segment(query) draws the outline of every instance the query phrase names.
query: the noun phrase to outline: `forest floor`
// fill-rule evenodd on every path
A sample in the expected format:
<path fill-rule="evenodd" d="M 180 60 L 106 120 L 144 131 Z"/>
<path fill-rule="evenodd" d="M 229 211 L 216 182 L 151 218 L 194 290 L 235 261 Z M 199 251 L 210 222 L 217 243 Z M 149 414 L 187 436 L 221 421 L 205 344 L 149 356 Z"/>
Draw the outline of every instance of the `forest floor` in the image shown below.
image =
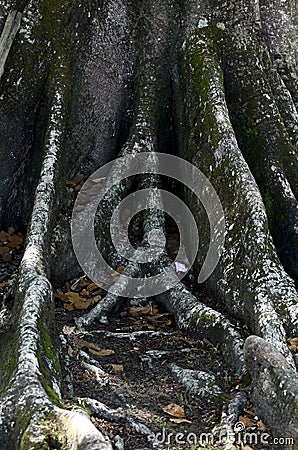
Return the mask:
<path fill-rule="evenodd" d="M 105 404 L 108 408 L 147 426 L 155 436 L 155 445 L 148 436 L 143 435 L 128 425 L 93 417 L 94 424 L 116 444 L 115 448 L 125 448 L 130 450 L 155 448 L 164 449 L 177 449 L 222 448 L 214 444 L 208 444 L 207 437 L 221 420 L 222 404 L 242 389 L 241 383 L 233 375 L 224 361 L 219 350 L 208 340 L 196 341 L 186 336 L 178 329 L 173 317 L 156 304 L 150 303 L 140 306 L 127 304 L 109 318 L 109 323 L 105 325 L 99 323 L 82 332 L 76 328 L 74 319 L 83 313 L 77 310 L 68 311 L 61 305 L 61 301 L 57 298 L 56 319 L 59 334 L 64 335 L 64 346 L 60 352 L 68 355 L 68 367 L 64 374 L 70 385 L 64 388 L 76 399 L 89 397 Z M 175 376 L 176 366 L 191 371 L 210 374 L 214 382 L 214 386 L 206 385 L 196 394 L 190 393 L 183 381 Z M 247 433 L 251 432 L 259 435 L 268 430 L 248 400 L 246 407 L 241 413 L 238 420 L 245 423 Z M 244 446 L 238 445 L 239 449 L 269 449 L 271 446 Z M 82 290 L 87 290 L 83 276 L 80 280 Z M 95 369 L 100 367 L 100 373 Z"/>
<path fill-rule="evenodd" d="M 172 450 L 224 448 L 220 443 L 209 443 L 215 427 L 221 423 L 223 405 L 228 403 L 239 392 L 248 390 L 241 381 L 234 376 L 217 346 L 205 338 L 195 340 L 180 331 L 173 317 L 159 305 L 147 300 L 137 304 L 134 300 L 124 302 L 110 317 L 107 325 L 97 322 L 83 329 L 78 328 L 75 321 L 105 297 L 108 286 L 95 284 L 83 275 L 73 280 L 69 280 L 55 292 L 56 346 L 59 352 L 63 382 L 63 400 L 65 408 L 72 408 L 74 404 L 89 409 L 92 421 L 112 442 L 115 449 L 122 450 L 168 449 Z M 11 326 L 10 319 L 13 306 L 13 281 L 22 256 L 24 236 L 12 227 L 0 233 L 0 335 L 7 332 Z M 276 446 L 247 444 L 243 439 L 244 435 L 258 436 L 259 444 L 264 433 L 272 435 L 248 398 L 245 408 L 239 412 L 238 421 L 244 424 L 243 432 L 236 433 L 237 450 L 261 450 L 277 448 Z M 70 196 L 66 203 L 66 209 L 70 211 L 75 197 L 86 177 L 80 175 L 67 184 Z M 195 286 L 190 272 L 185 281 L 195 295 L 209 306 L 214 302 Z M 167 235 L 173 251 L 177 246 L 177 231 L 168 223 Z M 119 266 L 111 278 L 112 284 L 125 267 Z"/>

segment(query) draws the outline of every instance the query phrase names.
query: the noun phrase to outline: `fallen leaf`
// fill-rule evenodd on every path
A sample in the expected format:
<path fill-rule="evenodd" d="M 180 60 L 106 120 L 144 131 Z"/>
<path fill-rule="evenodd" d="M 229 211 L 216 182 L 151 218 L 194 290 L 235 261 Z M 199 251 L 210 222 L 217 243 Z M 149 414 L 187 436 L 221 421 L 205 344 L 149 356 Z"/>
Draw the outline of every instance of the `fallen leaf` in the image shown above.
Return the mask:
<path fill-rule="evenodd" d="M 9 238 L 10 235 L 8 235 L 10 234 L 3 231 L 1 231 L 0 234 L 0 241 L 4 243 L 8 242 Z"/>
<path fill-rule="evenodd" d="M 174 417 L 181 418 L 182 418 L 185 416 L 184 409 L 180 406 L 176 404 L 170 404 L 162 408 L 165 413 Z"/>
<path fill-rule="evenodd" d="M 89 292 L 91 292 L 97 289 L 102 287 L 102 283 L 96 284 L 97 283 L 93 283 L 89 284 L 87 288 Z"/>
<path fill-rule="evenodd" d="M 297 351 L 297 345 L 291 345 L 288 347 L 289 349 L 292 353 L 296 353 Z"/>
<path fill-rule="evenodd" d="M 5 246 L 1 246 L 3 247 L 0 247 L 0 255 L 3 255 L 9 253 L 10 250 L 9 247 Z"/>
<path fill-rule="evenodd" d="M 157 314 L 149 318 L 149 320 L 154 321 L 166 316 L 169 316 L 169 313 L 159 313 L 161 314 Z"/>
<path fill-rule="evenodd" d="M 115 354 L 115 351 L 109 349 L 95 350 L 90 348 L 90 352 L 96 355 L 97 356 L 103 357 L 107 356 L 111 356 L 111 355 Z"/>
<path fill-rule="evenodd" d="M 85 175 L 83 174 L 77 174 L 77 176 L 76 174 L 72 180 L 72 182 L 76 183 L 74 184 L 78 184 L 80 183 L 85 179 Z"/>
<path fill-rule="evenodd" d="M 74 292 L 66 292 L 68 293 L 64 294 L 65 299 L 69 302 L 71 302 L 80 301 L 81 299 L 80 295 L 78 293 Z"/>
<path fill-rule="evenodd" d="M 258 426 L 258 429 L 261 431 L 265 431 L 266 429 L 266 427 L 264 423 L 260 420 L 260 421 L 257 422 Z"/>
<path fill-rule="evenodd" d="M 253 417 L 255 417 L 258 415 L 256 413 L 251 410 L 246 410 L 245 408 L 244 412 L 249 415 Z"/>
<path fill-rule="evenodd" d="M 114 370 L 117 372 L 123 372 L 124 368 L 123 369 L 123 365 L 115 364 L 111 364 L 111 366 L 113 369 Z"/>
<path fill-rule="evenodd" d="M 66 297 L 66 295 L 60 290 L 56 290 L 55 293 L 55 297 L 59 299 L 64 302 L 67 300 Z"/>
<path fill-rule="evenodd" d="M 74 338 L 75 343 L 81 347 L 86 347 L 91 350 L 98 351 L 98 353 L 101 349 L 96 344 L 88 342 L 89 341 L 82 340 L 80 339 L 76 336 L 74 336 L 73 340 Z"/>
<path fill-rule="evenodd" d="M 86 287 L 89 283 L 83 278 L 85 277 L 81 277 L 80 280 L 79 285 L 80 283 L 80 287 Z M 90 290 L 89 287 L 88 290 Z"/>
<path fill-rule="evenodd" d="M 192 422 L 192 421 L 185 419 L 175 418 L 177 419 L 170 419 L 171 422 L 178 424 L 184 423 L 188 423 L 191 424 Z"/>
<path fill-rule="evenodd" d="M 238 421 L 243 423 L 246 428 L 252 427 L 254 424 L 251 419 L 248 418 L 244 416 L 239 416 L 239 420 Z"/>
<path fill-rule="evenodd" d="M 121 265 L 123 266 L 119 266 L 116 270 L 116 272 L 120 274 L 123 273 L 123 272 L 125 268 L 125 266 Z"/>
<path fill-rule="evenodd" d="M 96 304 L 103 299 L 102 298 L 100 295 L 96 295 L 98 296 L 95 296 L 91 298 L 91 303 L 92 305 Z"/>
<path fill-rule="evenodd" d="M 80 293 L 81 296 L 86 297 L 89 295 L 89 291 L 87 289 L 83 289 Z"/>
<path fill-rule="evenodd" d="M 66 181 L 66 186 L 71 188 L 75 188 L 76 187 L 76 183 L 72 181 Z"/>
<path fill-rule="evenodd" d="M 159 313 L 159 309 L 157 305 L 153 305 L 152 310 L 152 315 L 157 315 Z"/>
<path fill-rule="evenodd" d="M 24 240 L 23 236 L 19 233 L 17 234 L 9 235 L 9 243 L 8 245 L 16 247 L 20 245 L 24 242 Z"/>
<path fill-rule="evenodd" d="M 79 192 L 82 188 L 83 186 L 83 182 L 82 182 L 77 185 L 76 186 L 74 189 L 75 192 Z"/>
<path fill-rule="evenodd" d="M 75 308 L 73 304 L 68 303 L 64 303 L 63 307 L 67 310 L 69 311 L 73 311 Z"/>
<path fill-rule="evenodd" d="M 91 299 L 86 299 L 81 298 L 81 299 L 74 302 L 74 305 L 77 310 L 85 310 L 89 308 L 91 304 Z"/>
<path fill-rule="evenodd" d="M 7 287 L 8 286 L 8 282 L 1 282 L 0 284 L 0 288 Z"/>
<path fill-rule="evenodd" d="M 298 337 L 296 337 L 289 339 L 289 341 L 290 345 L 294 345 L 298 346 Z"/>
<path fill-rule="evenodd" d="M 129 310 L 130 315 L 134 317 L 139 317 L 144 315 L 148 315 L 149 314 L 151 310 L 149 306 L 144 307 L 140 307 L 134 306 L 135 307 L 131 307 Z"/>

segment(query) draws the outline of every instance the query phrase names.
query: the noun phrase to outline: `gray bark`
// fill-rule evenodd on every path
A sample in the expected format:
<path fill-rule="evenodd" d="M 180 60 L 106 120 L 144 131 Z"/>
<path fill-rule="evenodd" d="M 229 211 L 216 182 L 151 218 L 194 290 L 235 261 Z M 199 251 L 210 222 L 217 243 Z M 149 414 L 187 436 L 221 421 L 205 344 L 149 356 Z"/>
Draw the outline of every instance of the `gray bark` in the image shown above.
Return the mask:
<path fill-rule="evenodd" d="M 103 0 L 98 2 L 73 0 L 64 2 L 0 0 L 0 73 L 4 69 L 0 85 L 0 201 L 1 225 L 14 224 L 27 230 L 26 248 L 15 286 L 15 297 L 11 333 L 4 336 L 0 418 L 0 440 L 4 450 L 40 448 L 54 438 L 67 448 L 88 450 L 112 448 L 84 413 L 64 410 L 60 366 L 55 355 L 52 286 L 80 273 L 71 246 L 69 218 L 61 210 L 65 180 L 81 170 L 89 174 L 114 157 L 139 152 L 175 152 L 198 167 L 210 180 L 219 195 L 225 214 L 227 233 L 222 259 L 203 287 L 222 306 L 206 307 L 183 284 L 155 298 L 174 314 L 179 326 L 187 333 L 200 338 L 205 336 L 221 349 L 224 356 L 239 377 L 248 369 L 253 379 L 253 396 L 265 419 L 277 435 L 297 437 L 296 392 L 298 377 L 285 337 L 298 336 L 297 276 L 297 90 L 297 32 L 294 21 L 297 11 L 294 3 L 245 0 L 177 2 L 173 0 L 157 1 Z M 198 276 L 209 246 L 209 225 L 201 204 L 185 190 L 182 198 L 191 208 L 199 227 L 201 246 L 193 269 Z M 104 243 L 110 230 L 107 215 L 134 186 L 123 182 L 105 202 L 105 210 L 97 226 L 98 238 Z M 104 301 L 77 322 L 81 327 L 105 319 L 121 301 L 121 284 L 119 280 L 119 295 L 108 294 Z M 163 214 L 151 210 L 143 216 L 143 246 L 148 244 L 150 230 L 154 227 L 164 233 L 165 221 Z M 160 187 L 161 180 L 153 175 L 138 179 L 137 189 Z M 157 273 L 170 259 L 164 253 L 151 268 Z M 98 414 L 115 414 L 90 399 L 89 403 Z M 130 264 L 125 271 L 143 276 L 142 265 Z M 245 336 L 241 327 L 257 337 L 250 337 L 244 346 Z M 119 262 L 112 250 L 107 252 L 115 265 Z M 276 406 L 272 405 L 271 391 L 275 393 Z"/>

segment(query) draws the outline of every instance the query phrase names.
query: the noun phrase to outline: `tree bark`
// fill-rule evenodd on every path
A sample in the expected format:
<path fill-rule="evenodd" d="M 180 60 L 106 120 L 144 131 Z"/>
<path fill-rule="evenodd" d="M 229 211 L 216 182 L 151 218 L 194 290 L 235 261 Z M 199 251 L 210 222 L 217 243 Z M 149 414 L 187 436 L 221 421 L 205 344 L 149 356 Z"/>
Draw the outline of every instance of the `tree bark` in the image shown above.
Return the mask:
<path fill-rule="evenodd" d="M 283 383 L 285 390 L 297 389 L 298 375 L 285 338 L 298 336 L 298 300 L 295 285 L 298 273 L 297 184 L 297 39 L 295 2 L 239 0 L 216 1 L 132 0 L 70 1 L 20 1 L 0 0 L 0 100 L 0 209 L 2 226 L 14 225 L 27 232 L 26 247 L 15 284 L 15 297 L 10 331 L 0 338 L 3 356 L 0 420 L 0 439 L 3 449 L 51 448 L 51 443 L 73 449 L 108 449 L 112 446 L 93 425 L 84 411 L 71 411 L 64 408 L 60 364 L 56 356 L 52 287 L 80 273 L 71 244 L 70 219 L 62 210 L 66 180 L 81 170 L 88 175 L 115 157 L 145 152 L 177 154 L 194 165 L 206 175 L 219 195 L 224 211 L 227 231 L 222 257 L 214 272 L 203 285 L 214 301 L 214 309 L 203 304 L 182 283 L 155 298 L 176 316 L 177 324 L 187 333 L 199 338 L 206 337 L 221 348 L 223 355 L 239 377 L 249 370 L 253 380 L 251 387 L 255 403 L 274 432 L 297 438 L 295 413 L 285 428 L 279 417 L 291 405 L 291 411 L 297 411 L 297 398 L 292 395 L 284 396 L 277 388 L 277 381 Z M 106 243 L 111 215 L 122 198 L 135 190 L 162 187 L 162 177 L 148 175 L 118 185 L 105 201 L 96 229 L 98 240 Z M 209 223 L 202 205 L 184 188 L 181 196 L 191 209 L 199 228 L 200 246 L 193 270 L 198 275 L 208 252 L 210 236 Z M 76 321 L 79 326 L 88 326 L 97 320 L 106 321 L 109 315 L 123 301 L 121 280 L 116 294 L 108 293 L 102 303 Z M 143 238 L 140 248 L 148 246 L 151 228 L 165 232 L 165 216 L 151 207 L 150 198 L 141 222 Z M 269 392 L 261 387 L 266 381 L 276 390 L 279 408 L 272 408 Z M 151 267 L 156 274 L 171 261 L 164 252 Z M 143 265 L 130 263 L 124 273 L 144 277 Z M 116 268 L 120 258 L 112 249 L 106 252 Z M 95 409 L 105 410 L 103 405 L 88 399 Z M 162 199 L 158 194 L 155 200 L 162 206 Z M 244 346 L 246 334 L 252 335 Z M 284 366 L 278 371 L 276 361 Z"/>

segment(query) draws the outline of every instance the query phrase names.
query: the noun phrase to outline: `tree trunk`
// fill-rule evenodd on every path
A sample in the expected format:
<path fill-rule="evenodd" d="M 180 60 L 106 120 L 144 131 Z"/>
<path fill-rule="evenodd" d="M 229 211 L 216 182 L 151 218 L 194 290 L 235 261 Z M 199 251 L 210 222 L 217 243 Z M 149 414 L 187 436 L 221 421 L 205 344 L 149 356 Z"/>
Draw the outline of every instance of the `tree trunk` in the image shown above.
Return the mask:
<path fill-rule="evenodd" d="M 95 227 L 97 238 L 107 246 L 112 214 L 118 203 L 130 193 L 143 189 L 152 189 L 141 218 L 142 240 L 137 251 L 150 247 L 150 233 L 153 229 L 165 234 L 162 194 L 156 193 L 165 181 L 154 154 L 165 153 L 179 156 L 197 168 L 208 178 L 220 199 L 226 224 L 226 234 L 220 262 L 202 286 L 214 300 L 214 309 L 203 304 L 181 283 L 155 297 L 174 314 L 180 327 L 192 336 L 208 338 L 221 348 L 225 358 L 239 377 L 249 370 L 253 381 L 251 388 L 254 400 L 276 435 L 297 438 L 297 397 L 283 394 L 277 386 L 282 382 L 284 391 L 298 391 L 298 378 L 294 361 L 285 338 L 298 336 L 298 300 L 295 286 L 298 276 L 297 179 L 297 31 L 294 26 L 297 13 L 295 1 L 284 2 L 261 0 L 192 1 L 156 0 L 42 1 L 0 0 L 0 172 L 0 207 L 2 228 L 13 225 L 26 232 L 26 246 L 14 286 L 14 304 L 9 331 L 0 336 L 3 360 L 1 371 L 0 441 L 3 449 L 61 448 L 108 449 L 112 446 L 93 425 L 85 411 L 66 410 L 63 405 L 62 376 L 56 352 L 52 288 L 81 272 L 72 247 L 70 217 L 64 213 L 65 181 L 80 171 L 89 175 L 114 158 L 148 152 L 153 155 L 153 174 L 118 183 L 104 202 Z M 196 277 L 200 274 L 210 243 L 220 232 L 219 224 L 212 237 L 204 205 L 184 187 L 180 197 L 190 208 L 198 227 L 200 243 L 193 270 Z M 108 315 L 124 300 L 125 282 L 121 276 L 114 289 L 91 311 L 76 321 L 80 327 L 108 319 Z M 125 268 L 124 275 L 146 279 L 146 266 L 132 261 Z M 172 262 L 164 251 L 151 266 L 150 272 L 157 275 Z M 267 383 L 276 393 L 278 407 L 272 408 L 269 390 L 261 387 Z M 116 268 L 120 257 L 109 247 L 105 251 Z M 116 181 L 124 169 L 120 157 L 112 175 Z M 285 410 L 291 420 L 280 420 Z"/>

